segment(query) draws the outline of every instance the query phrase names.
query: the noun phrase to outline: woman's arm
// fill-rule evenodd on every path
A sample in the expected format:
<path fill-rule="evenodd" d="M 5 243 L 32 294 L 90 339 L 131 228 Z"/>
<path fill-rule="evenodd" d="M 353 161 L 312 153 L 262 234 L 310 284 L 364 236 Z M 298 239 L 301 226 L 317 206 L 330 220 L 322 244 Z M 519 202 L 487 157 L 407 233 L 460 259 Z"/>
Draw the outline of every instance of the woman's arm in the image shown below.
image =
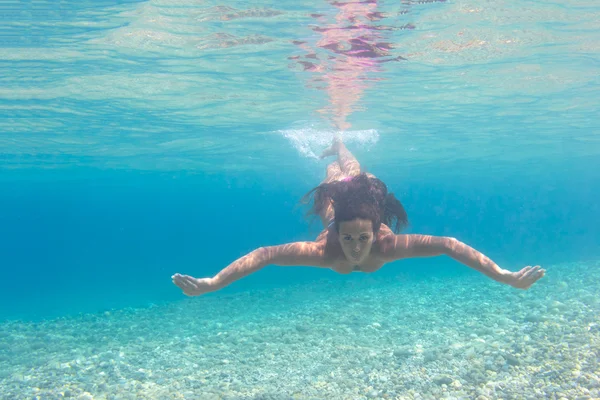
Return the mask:
<path fill-rule="evenodd" d="M 451 237 L 441 237 L 425 235 L 391 235 L 382 242 L 382 254 L 386 261 L 392 261 L 404 258 L 423 257 L 446 255 L 474 269 L 499 282 L 507 284 L 517 288 L 527 289 L 545 275 L 545 270 L 538 266 L 532 267 L 528 266 L 517 272 L 512 272 L 501 268 L 485 255 L 471 247 Z"/>
<path fill-rule="evenodd" d="M 195 296 L 218 290 L 228 285 L 237 280 L 261 269 L 266 266 L 271 264 L 283 266 L 311 266 L 320 267 L 324 266 L 324 247 L 321 243 L 313 242 L 295 242 L 293 243 L 259 248 L 238 259 L 229 265 L 212 278 L 203 278 L 199 279 L 186 275 L 176 274 L 172 276 L 173 283 L 182 289 L 187 296 Z"/>

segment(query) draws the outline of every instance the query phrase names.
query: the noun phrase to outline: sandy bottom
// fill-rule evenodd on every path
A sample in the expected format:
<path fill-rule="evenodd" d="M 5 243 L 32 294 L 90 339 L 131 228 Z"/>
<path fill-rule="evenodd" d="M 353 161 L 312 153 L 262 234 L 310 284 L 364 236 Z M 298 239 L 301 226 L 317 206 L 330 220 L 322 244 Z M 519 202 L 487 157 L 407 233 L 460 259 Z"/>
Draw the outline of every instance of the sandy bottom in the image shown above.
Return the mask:
<path fill-rule="evenodd" d="M 459 277 L 409 279 L 371 276 L 353 282 L 320 281 L 315 284 L 230 294 L 214 293 L 207 296 L 135 310 L 122 310 L 34 323 L 13 321 L 0 324 L 0 399 L 361 399 L 600 399 L 600 261 L 549 266 L 547 277 L 527 292 L 503 286 L 475 273 Z"/>

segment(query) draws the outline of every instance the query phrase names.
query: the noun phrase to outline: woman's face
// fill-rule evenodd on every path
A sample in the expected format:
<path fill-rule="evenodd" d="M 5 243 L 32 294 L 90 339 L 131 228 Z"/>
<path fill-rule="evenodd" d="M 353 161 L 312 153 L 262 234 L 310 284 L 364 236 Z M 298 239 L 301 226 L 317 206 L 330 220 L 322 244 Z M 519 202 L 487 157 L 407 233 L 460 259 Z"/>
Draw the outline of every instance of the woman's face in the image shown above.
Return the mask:
<path fill-rule="evenodd" d="M 339 240 L 344 254 L 348 261 L 354 264 L 359 264 L 365 260 L 370 253 L 374 237 L 372 222 L 367 219 L 353 219 L 355 220 L 341 222 L 339 225 Z"/>

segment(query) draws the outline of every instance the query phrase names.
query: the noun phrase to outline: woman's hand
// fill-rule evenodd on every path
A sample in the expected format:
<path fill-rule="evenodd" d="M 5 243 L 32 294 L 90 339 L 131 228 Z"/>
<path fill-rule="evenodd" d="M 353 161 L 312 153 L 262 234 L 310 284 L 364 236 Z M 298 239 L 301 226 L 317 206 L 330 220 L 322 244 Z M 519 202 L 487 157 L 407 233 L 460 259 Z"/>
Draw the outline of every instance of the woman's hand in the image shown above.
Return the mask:
<path fill-rule="evenodd" d="M 178 273 L 172 276 L 172 280 L 175 285 L 182 289 L 185 295 L 190 296 L 197 296 L 216 290 L 214 282 L 212 278 L 195 278 L 191 276 L 187 275 L 182 275 Z"/>
<path fill-rule="evenodd" d="M 516 288 L 523 289 L 527 289 L 544 276 L 546 271 L 539 266 L 527 266 L 519 271 L 508 274 L 506 279 L 506 283 Z"/>

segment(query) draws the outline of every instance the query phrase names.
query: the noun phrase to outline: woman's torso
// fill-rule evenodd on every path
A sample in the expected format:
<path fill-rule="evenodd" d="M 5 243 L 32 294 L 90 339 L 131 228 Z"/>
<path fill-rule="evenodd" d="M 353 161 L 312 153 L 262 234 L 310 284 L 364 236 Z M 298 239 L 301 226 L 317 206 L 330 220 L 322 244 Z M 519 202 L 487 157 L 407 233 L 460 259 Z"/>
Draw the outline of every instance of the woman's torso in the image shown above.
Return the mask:
<path fill-rule="evenodd" d="M 339 273 L 346 274 L 353 272 L 362 272 L 369 273 L 374 272 L 381 268 L 386 262 L 382 256 L 380 246 L 384 239 L 390 235 L 395 235 L 388 226 L 382 224 L 377 234 L 375 242 L 372 247 L 369 256 L 362 262 L 358 265 L 347 260 L 342 250 L 335 227 L 332 225 L 322 231 L 314 242 L 324 244 L 324 266 L 325 266 Z"/>

